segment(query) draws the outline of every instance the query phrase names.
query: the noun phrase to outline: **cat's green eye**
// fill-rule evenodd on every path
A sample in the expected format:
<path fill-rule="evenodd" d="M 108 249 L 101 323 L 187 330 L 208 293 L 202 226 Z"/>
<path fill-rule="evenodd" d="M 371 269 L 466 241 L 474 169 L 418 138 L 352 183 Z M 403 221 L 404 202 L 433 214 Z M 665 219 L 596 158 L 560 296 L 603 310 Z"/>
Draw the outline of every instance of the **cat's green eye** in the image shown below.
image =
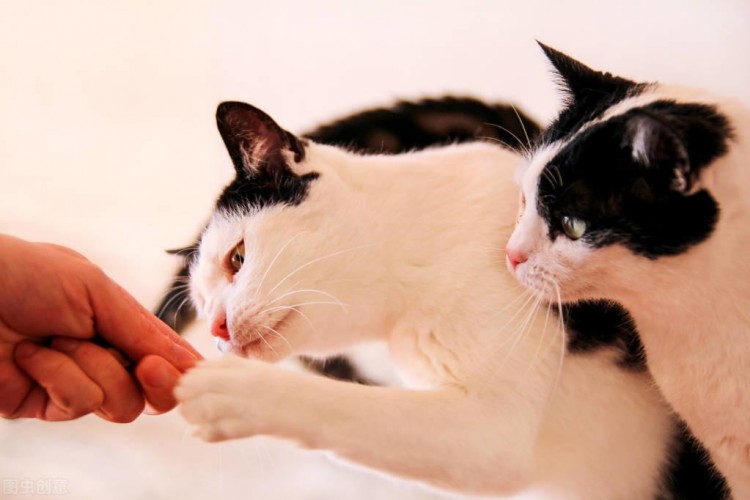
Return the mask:
<path fill-rule="evenodd" d="M 564 231 L 567 236 L 572 240 L 577 240 L 581 238 L 585 233 L 587 228 L 587 224 L 584 220 L 574 217 L 566 216 L 561 217 L 561 223 Z"/>
<path fill-rule="evenodd" d="M 231 270 L 235 273 L 239 271 L 244 263 L 245 257 L 245 251 L 244 242 L 241 242 L 235 246 L 229 255 L 228 260 L 228 265 Z"/>

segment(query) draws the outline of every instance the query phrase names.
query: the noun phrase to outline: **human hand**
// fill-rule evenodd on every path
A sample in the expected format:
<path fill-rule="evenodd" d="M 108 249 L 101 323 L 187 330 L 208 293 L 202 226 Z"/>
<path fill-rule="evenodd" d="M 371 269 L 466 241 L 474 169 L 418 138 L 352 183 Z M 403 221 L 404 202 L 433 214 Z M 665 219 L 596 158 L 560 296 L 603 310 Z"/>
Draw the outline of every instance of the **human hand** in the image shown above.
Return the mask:
<path fill-rule="evenodd" d="M 0 234 L 0 416 L 9 418 L 32 417 L 48 420 L 70 420 L 92 412 L 113 422 L 130 422 L 141 413 L 147 400 L 156 412 L 168 411 L 176 405 L 172 391 L 181 373 L 190 368 L 201 356 L 184 340 L 148 311 L 86 258 L 70 249 L 52 244 L 33 243 Z M 133 375 L 123 366 L 116 353 L 102 347 L 101 343 L 109 344 L 136 364 Z"/>

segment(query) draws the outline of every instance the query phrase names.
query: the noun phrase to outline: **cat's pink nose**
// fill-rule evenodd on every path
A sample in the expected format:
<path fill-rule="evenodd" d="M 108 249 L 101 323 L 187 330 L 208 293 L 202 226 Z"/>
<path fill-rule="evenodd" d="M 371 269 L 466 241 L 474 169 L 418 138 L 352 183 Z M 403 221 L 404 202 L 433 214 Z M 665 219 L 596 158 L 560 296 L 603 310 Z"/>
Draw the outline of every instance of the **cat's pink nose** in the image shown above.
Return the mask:
<path fill-rule="evenodd" d="M 221 317 L 214 322 L 211 328 L 211 334 L 216 337 L 220 338 L 226 341 L 230 341 L 230 336 L 229 334 L 225 317 Z"/>
<path fill-rule="evenodd" d="M 506 250 L 506 254 L 508 261 L 514 270 L 518 265 L 527 261 L 529 256 L 524 252 L 507 247 Z"/>

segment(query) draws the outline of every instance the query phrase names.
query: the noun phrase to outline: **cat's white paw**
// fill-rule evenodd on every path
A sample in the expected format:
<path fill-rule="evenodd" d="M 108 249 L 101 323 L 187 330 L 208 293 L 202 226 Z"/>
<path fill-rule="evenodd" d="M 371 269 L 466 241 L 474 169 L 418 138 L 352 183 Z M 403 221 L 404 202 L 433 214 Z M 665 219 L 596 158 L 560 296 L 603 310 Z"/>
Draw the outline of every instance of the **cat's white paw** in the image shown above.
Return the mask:
<path fill-rule="evenodd" d="M 271 387 L 263 381 L 273 376 L 274 368 L 257 361 L 246 360 L 232 356 L 226 356 L 220 359 L 203 361 L 198 364 L 181 378 L 175 390 L 175 394 L 180 404 L 180 413 L 190 423 L 197 426 L 196 435 L 207 441 L 219 441 L 256 435 L 264 432 L 270 419 L 267 412 L 273 409 L 265 392 Z"/>

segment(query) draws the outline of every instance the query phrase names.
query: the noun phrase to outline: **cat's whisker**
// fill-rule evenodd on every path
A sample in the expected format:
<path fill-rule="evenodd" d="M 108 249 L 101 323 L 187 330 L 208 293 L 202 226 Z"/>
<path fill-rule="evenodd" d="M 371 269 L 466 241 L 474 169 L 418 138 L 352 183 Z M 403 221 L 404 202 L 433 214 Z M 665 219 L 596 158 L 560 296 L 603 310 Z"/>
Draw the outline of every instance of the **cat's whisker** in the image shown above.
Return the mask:
<path fill-rule="evenodd" d="M 188 282 L 184 282 L 186 283 L 181 283 L 170 288 L 173 290 L 185 290 L 190 288 L 190 283 Z"/>
<path fill-rule="evenodd" d="M 169 306 L 177 300 L 182 299 L 182 301 L 176 310 L 179 311 L 181 310 L 183 305 L 190 299 L 189 294 L 184 291 L 179 291 L 179 293 L 174 294 L 159 310 L 157 313 L 157 316 L 162 316 L 169 308 Z"/>
<path fill-rule="evenodd" d="M 520 314 L 525 316 L 520 325 L 514 329 L 513 334 L 508 336 L 505 340 L 497 345 L 498 349 L 505 348 L 509 343 L 511 346 L 506 352 L 504 349 L 498 354 L 505 353 L 501 362 L 496 364 L 491 368 L 488 380 L 492 380 L 499 369 L 504 369 L 509 361 L 514 350 L 525 332 L 524 331 L 529 323 L 529 319 L 533 317 L 541 301 L 534 294 L 526 293 L 527 297 L 523 304 L 518 308 L 510 319 L 501 327 L 501 332 L 508 325 L 513 322 L 516 317 Z"/>
<path fill-rule="evenodd" d="M 529 371 L 539 357 L 541 350 L 543 346 L 546 335 L 546 331 L 548 326 L 549 317 L 551 312 L 551 305 L 548 303 L 546 303 L 546 312 L 544 321 L 539 341 L 534 354 L 527 370 L 527 372 Z"/>
<path fill-rule="evenodd" d="M 330 258 L 339 256 L 349 252 L 370 247 L 375 246 L 375 242 L 370 244 L 360 245 L 328 254 L 314 259 L 304 264 L 299 266 L 289 273 L 272 288 L 268 293 L 269 297 L 274 291 L 290 277 L 300 271 L 316 263 Z"/>
<path fill-rule="evenodd" d="M 286 242 L 276 253 L 274 257 L 269 264 L 260 280 L 258 285 L 256 289 L 256 297 L 262 286 L 271 269 L 277 260 L 287 247 L 300 235 L 304 233 L 304 231 L 299 231 Z"/>
<path fill-rule="evenodd" d="M 190 297 L 188 296 L 186 296 L 180 303 L 176 309 L 178 311 L 182 311 L 183 307 L 190 301 Z"/>
<path fill-rule="evenodd" d="M 556 188 L 557 183 L 557 179 L 554 176 L 550 171 L 550 168 L 544 168 L 541 172 L 542 176 L 549 181 L 553 189 Z M 549 194 L 542 195 L 546 197 L 550 197 L 553 195 Z"/>
<path fill-rule="evenodd" d="M 167 310 L 172 303 L 176 300 L 177 300 L 181 299 L 187 295 L 189 295 L 184 291 L 177 291 L 177 293 L 174 293 L 167 302 L 164 303 L 160 309 L 157 314 L 160 315 Z"/>
<path fill-rule="evenodd" d="M 560 323 L 560 329 L 561 343 L 560 354 L 557 373 L 550 394 L 550 399 L 555 394 L 561 378 L 567 345 L 567 338 L 565 326 L 565 319 L 563 314 L 563 310 L 560 290 L 560 286 L 556 282 L 552 282 L 556 293 L 556 302 Z"/>
<path fill-rule="evenodd" d="M 552 169 L 556 175 L 558 182 L 559 186 L 562 187 L 564 183 L 562 178 L 562 174 L 560 168 L 556 165 L 554 165 Z"/>
<path fill-rule="evenodd" d="M 522 140 L 519 139 L 518 136 L 508 129 L 498 124 L 494 124 L 489 122 L 485 122 L 484 124 L 498 129 L 506 132 L 514 138 L 518 143 L 522 152 L 528 157 L 531 153 L 526 147 Z"/>
<path fill-rule="evenodd" d="M 288 309 L 294 311 L 300 315 L 305 320 L 316 335 L 320 335 L 320 331 L 316 328 L 314 324 L 310 319 L 304 312 L 297 308 L 292 306 L 282 306 L 283 308 Z"/>
<path fill-rule="evenodd" d="M 289 353 L 294 352 L 294 350 L 291 344 L 286 337 L 275 329 L 271 327 L 264 325 L 260 325 L 264 328 L 274 333 L 286 344 L 289 349 Z"/>
<path fill-rule="evenodd" d="M 500 331 L 516 317 L 528 304 L 534 297 L 534 295 L 530 293 L 525 289 L 520 289 L 518 294 L 515 298 L 500 309 L 496 311 L 485 319 L 484 326 L 510 308 L 515 308 L 515 312 L 513 316 L 511 316 L 507 322 L 502 325 L 498 331 Z M 520 307 L 516 307 L 517 303 L 523 301 Z"/>
<path fill-rule="evenodd" d="M 520 152 L 517 147 L 514 147 L 506 142 L 498 138 L 489 136 L 479 136 L 478 139 L 492 141 L 498 143 L 511 151 L 515 153 L 519 153 L 520 155 Z"/>
<path fill-rule="evenodd" d="M 267 347 L 276 355 L 278 355 L 277 351 L 273 348 L 273 347 L 266 339 L 264 335 L 261 335 L 260 338 Z M 265 328 L 269 328 L 269 329 L 271 328 L 267 327 Z"/>
<path fill-rule="evenodd" d="M 541 298 L 537 297 L 536 301 L 534 302 L 520 327 L 514 337 L 514 341 L 506 355 L 503 365 L 508 362 L 508 361 L 514 352 L 518 344 L 528 330 L 537 311 L 541 302 Z"/>
<path fill-rule="evenodd" d="M 337 297 L 327 292 L 321 290 L 315 289 L 296 289 L 285 293 L 278 296 L 274 299 L 269 302 L 268 301 L 268 305 L 274 304 L 285 297 L 298 293 L 311 292 L 320 294 L 330 298 L 335 301 L 342 305 L 345 305 Z"/>
<path fill-rule="evenodd" d="M 527 150 L 526 148 L 527 153 L 530 153 L 532 149 L 532 144 L 524 123 L 519 114 L 515 106 L 511 103 L 510 105 L 516 116 L 518 120 L 526 139 L 527 143 Z"/>
<path fill-rule="evenodd" d="M 300 307 L 308 305 L 333 305 L 340 306 L 345 312 L 349 312 L 346 308 L 347 304 L 339 302 L 327 301 L 310 301 L 280 306 L 276 306 L 264 309 L 258 314 L 263 314 L 292 307 Z"/>
<path fill-rule="evenodd" d="M 521 306 L 517 308 L 512 316 L 497 329 L 496 333 L 499 334 L 505 331 L 508 326 L 514 322 L 517 317 L 522 316 L 529 310 L 533 310 L 534 306 L 533 302 L 536 297 L 530 293 L 526 293 L 526 299 Z M 516 328 L 511 335 L 509 335 L 498 344 L 498 349 L 503 348 L 509 344 L 515 342 L 518 332 L 518 328 Z"/>
<path fill-rule="evenodd" d="M 190 278 L 188 277 L 184 278 L 177 279 L 176 277 L 173 281 L 173 285 L 169 287 L 171 290 L 178 289 L 185 289 L 190 287 Z"/>

